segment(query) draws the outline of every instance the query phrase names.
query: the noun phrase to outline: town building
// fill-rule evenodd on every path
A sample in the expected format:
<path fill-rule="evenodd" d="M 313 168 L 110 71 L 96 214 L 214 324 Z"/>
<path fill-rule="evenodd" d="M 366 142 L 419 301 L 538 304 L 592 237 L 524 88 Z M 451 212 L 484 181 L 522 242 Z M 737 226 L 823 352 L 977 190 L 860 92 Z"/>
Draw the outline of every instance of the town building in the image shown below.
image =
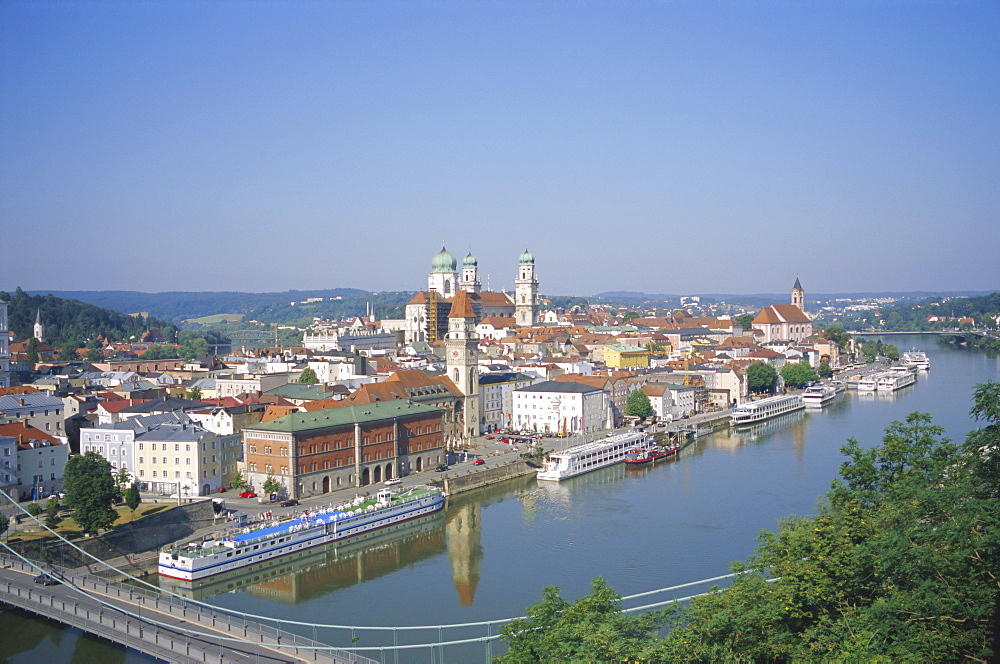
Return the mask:
<path fill-rule="evenodd" d="M 10 421 L 22 421 L 40 430 L 57 437 L 64 436 L 65 406 L 61 399 L 42 392 L 11 394 L 0 397 L 0 418 Z"/>
<path fill-rule="evenodd" d="M 512 408 L 513 425 L 515 429 L 554 433 L 586 433 L 605 428 L 609 419 L 607 394 L 599 387 L 574 382 L 545 381 L 514 390 Z"/>
<path fill-rule="evenodd" d="M 791 303 L 787 305 L 772 305 L 761 310 L 752 322 L 752 328 L 760 332 L 759 343 L 766 343 L 777 341 L 799 342 L 813 335 L 812 321 L 805 312 L 805 294 L 797 277 L 791 292 Z"/>
<path fill-rule="evenodd" d="M 16 491 L 20 500 L 29 500 L 41 498 L 62 491 L 62 486 L 65 466 L 69 456 L 69 446 L 63 440 L 20 421 L 0 425 L 0 437 L 11 437 L 17 441 L 16 471 L 18 482 Z"/>
<path fill-rule="evenodd" d="M 534 376 L 515 372 L 482 373 L 479 377 L 479 386 L 480 420 L 483 434 L 512 427 L 513 403 L 513 392 L 518 389 L 533 384 L 538 379 Z"/>
<path fill-rule="evenodd" d="M 8 318 L 8 305 L 4 302 L 0 302 L 0 388 L 5 388 L 10 386 L 10 360 L 9 341 Z"/>
<path fill-rule="evenodd" d="M 432 468 L 445 462 L 442 413 L 440 409 L 399 399 L 291 414 L 243 430 L 244 477 L 259 494 L 268 476 L 276 479 L 283 487 L 282 494 L 295 498 L 315 496 L 346 487 L 361 487 Z"/>

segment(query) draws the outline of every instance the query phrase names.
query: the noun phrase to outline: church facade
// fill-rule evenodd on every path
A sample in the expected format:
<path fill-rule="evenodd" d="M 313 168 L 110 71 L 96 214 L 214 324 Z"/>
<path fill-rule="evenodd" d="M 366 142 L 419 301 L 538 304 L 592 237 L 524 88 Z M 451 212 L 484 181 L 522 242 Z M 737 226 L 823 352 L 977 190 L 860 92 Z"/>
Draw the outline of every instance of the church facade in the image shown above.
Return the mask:
<path fill-rule="evenodd" d="M 478 260 L 470 253 L 463 259 L 461 269 L 455 256 L 443 248 L 433 257 L 426 290 L 418 293 L 407 303 L 405 310 L 404 338 L 406 343 L 421 341 L 430 342 L 444 340 L 449 334 L 449 317 L 456 294 L 461 290 L 467 294 L 476 325 L 485 318 L 515 318 L 518 326 L 532 326 L 538 321 L 539 293 L 533 255 L 526 250 L 520 255 L 515 286 L 515 297 L 513 301 L 506 293 L 483 291 L 478 271 Z"/>

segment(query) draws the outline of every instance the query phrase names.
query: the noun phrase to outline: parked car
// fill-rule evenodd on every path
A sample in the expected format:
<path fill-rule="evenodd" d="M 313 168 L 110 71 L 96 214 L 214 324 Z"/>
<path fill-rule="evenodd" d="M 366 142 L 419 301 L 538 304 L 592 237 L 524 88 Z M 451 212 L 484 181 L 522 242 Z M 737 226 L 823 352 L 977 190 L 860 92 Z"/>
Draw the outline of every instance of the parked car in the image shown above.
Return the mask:
<path fill-rule="evenodd" d="M 480 458 L 478 458 L 473 461 L 474 465 L 483 465 L 486 463 L 484 459 Z"/>
<path fill-rule="evenodd" d="M 441 464 L 436 467 L 436 471 L 439 472 L 444 472 L 448 470 L 449 470 L 449 466 L 446 464 Z"/>
<path fill-rule="evenodd" d="M 486 434 L 485 439 L 489 440 L 493 440 L 494 438 L 494 436 L 492 435 L 487 435 Z"/>
<path fill-rule="evenodd" d="M 34 577 L 34 582 L 45 586 L 49 586 L 59 584 L 60 580 L 46 573 L 44 573 Z"/>
<path fill-rule="evenodd" d="M 245 491 L 239 494 L 240 499 L 241 498 L 253 498 L 258 497 L 256 493 L 252 491 Z"/>
<path fill-rule="evenodd" d="M 396 485 L 401 483 L 401 479 L 399 478 L 391 478 L 387 480 L 383 483 L 387 486 L 389 486 Z"/>
<path fill-rule="evenodd" d="M 296 506 L 300 504 L 298 500 L 294 499 L 290 499 L 280 502 L 280 507 L 287 507 Z"/>

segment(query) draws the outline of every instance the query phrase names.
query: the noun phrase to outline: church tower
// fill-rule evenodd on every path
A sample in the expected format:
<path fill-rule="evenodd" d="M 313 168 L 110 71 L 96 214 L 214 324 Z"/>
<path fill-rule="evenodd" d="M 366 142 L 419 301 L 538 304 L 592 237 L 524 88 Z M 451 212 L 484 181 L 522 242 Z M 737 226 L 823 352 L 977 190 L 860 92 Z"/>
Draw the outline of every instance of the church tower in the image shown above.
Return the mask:
<path fill-rule="evenodd" d="M 36 318 L 33 329 L 33 337 L 40 343 L 45 343 L 44 334 L 44 327 L 41 321 L 40 314 L 40 308 L 36 313 Z"/>
<path fill-rule="evenodd" d="M 519 258 L 518 276 L 515 282 L 515 324 L 520 327 L 529 327 L 535 324 L 537 319 L 538 299 L 538 282 L 535 273 L 534 257 L 526 248 Z"/>
<path fill-rule="evenodd" d="M 795 283 L 791 291 L 791 304 L 797 306 L 805 314 L 805 297 L 804 290 L 801 285 L 798 277 L 796 277 Z"/>
<path fill-rule="evenodd" d="M 428 277 L 428 291 L 433 291 L 445 298 L 450 298 L 454 296 L 457 289 L 458 274 L 457 269 L 457 259 L 443 246 L 441 251 L 436 254 L 432 259 L 431 271 Z"/>
<path fill-rule="evenodd" d="M 470 252 L 463 260 L 462 276 L 458 286 L 459 290 L 475 293 L 481 292 L 481 282 L 478 275 L 478 261 Z"/>
<path fill-rule="evenodd" d="M 476 319 L 472 304 L 467 292 L 460 289 L 455 295 L 449 315 L 449 331 L 445 341 L 447 374 L 462 394 L 460 413 L 456 413 L 457 419 L 462 422 L 463 439 L 467 440 L 479 434 L 479 401 L 478 360 L 477 350 L 479 338 L 476 332 Z"/>

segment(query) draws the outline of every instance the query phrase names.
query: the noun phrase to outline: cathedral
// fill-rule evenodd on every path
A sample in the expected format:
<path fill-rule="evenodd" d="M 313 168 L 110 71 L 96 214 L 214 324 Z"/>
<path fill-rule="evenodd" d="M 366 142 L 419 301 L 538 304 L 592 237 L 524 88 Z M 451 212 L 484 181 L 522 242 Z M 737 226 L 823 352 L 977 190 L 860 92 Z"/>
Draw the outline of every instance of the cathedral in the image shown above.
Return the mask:
<path fill-rule="evenodd" d="M 539 295 L 534 256 L 527 249 L 520 255 L 515 283 L 514 301 L 505 293 L 483 291 L 478 271 L 478 261 L 470 252 L 463 260 L 460 272 L 457 258 L 444 247 L 432 258 L 427 290 L 416 294 L 406 305 L 405 341 L 409 343 L 420 341 L 432 342 L 445 339 L 449 331 L 449 314 L 457 292 L 464 291 L 467 295 L 477 324 L 485 318 L 508 318 L 518 326 L 529 327 L 537 323 Z"/>

